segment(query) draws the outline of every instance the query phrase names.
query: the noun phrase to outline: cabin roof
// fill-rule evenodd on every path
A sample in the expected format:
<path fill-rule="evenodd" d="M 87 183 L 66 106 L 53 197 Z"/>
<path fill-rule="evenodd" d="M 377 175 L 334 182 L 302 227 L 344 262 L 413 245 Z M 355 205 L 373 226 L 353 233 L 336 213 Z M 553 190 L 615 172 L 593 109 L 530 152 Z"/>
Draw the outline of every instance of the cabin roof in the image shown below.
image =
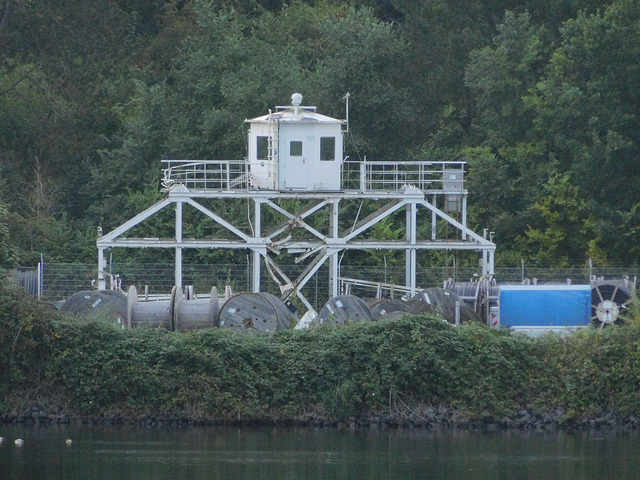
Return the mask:
<path fill-rule="evenodd" d="M 293 107 L 277 107 L 275 112 L 255 118 L 245 120 L 246 123 L 267 123 L 271 122 L 298 123 L 315 123 L 338 124 L 342 124 L 346 121 L 320 114 L 315 111 L 315 107 L 309 107 L 299 106 L 297 114 Z"/>

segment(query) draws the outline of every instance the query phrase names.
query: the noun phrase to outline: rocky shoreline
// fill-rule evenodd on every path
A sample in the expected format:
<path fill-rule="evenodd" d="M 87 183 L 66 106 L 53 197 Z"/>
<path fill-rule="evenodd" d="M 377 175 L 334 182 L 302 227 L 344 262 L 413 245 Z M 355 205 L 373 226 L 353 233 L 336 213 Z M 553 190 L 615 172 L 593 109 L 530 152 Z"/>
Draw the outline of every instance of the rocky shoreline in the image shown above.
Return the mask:
<path fill-rule="evenodd" d="M 513 414 L 505 415 L 498 419 L 485 419 L 471 418 L 459 410 L 446 407 L 428 407 L 406 412 L 383 415 L 373 414 L 365 414 L 340 420 L 317 415 L 312 418 L 304 418 L 273 420 L 266 419 L 241 419 L 231 420 L 192 418 L 182 416 L 151 414 L 139 415 L 135 417 L 114 414 L 94 416 L 80 416 L 67 413 L 60 407 L 48 409 L 38 405 L 34 405 L 21 412 L 13 411 L 7 414 L 0 414 L 0 423 L 9 424 L 20 424 L 28 426 L 45 425 L 130 426 L 163 427 L 208 426 L 288 426 L 322 428 L 353 429 L 374 429 L 419 428 L 437 431 L 443 431 L 449 429 L 461 429 L 479 431 L 523 430 L 540 432 L 603 431 L 640 431 L 640 418 L 635 415 L 624 415 L 611 411 L 599 411 L 592 417 L 569 417 L 565 408 L 559 407 L 549 411 L 541 412 L 531 408 L 521 410 Z"/>

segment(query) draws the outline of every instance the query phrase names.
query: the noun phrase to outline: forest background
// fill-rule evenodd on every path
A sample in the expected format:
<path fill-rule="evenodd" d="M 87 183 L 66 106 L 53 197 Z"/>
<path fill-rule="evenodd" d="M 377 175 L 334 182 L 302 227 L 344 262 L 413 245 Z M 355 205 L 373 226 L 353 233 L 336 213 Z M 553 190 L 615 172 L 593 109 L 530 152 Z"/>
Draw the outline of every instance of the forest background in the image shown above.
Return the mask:
<path fill-rule="evenodd" d="M 350 158 L 468 161 L 469 226 L 477 231 L 494 230 L 498 265 L 522 258 L 550 261 L 560 266 L 584 263 L 588 257 L 600 265 L 633 263 L 640 252 L 640 6 L 637 0 L 600 1 L 592 0 L 367 0 L 339 1 L 221 0 L 0 0 L 0 266 L 33 265 L 44 255 L 50 262 L 96 262 L 96 227 L 108 232 L 160 198 L 161 159 L 240 159 L 246 156 L 244 119 L 262 115 L 275 105 L 287 104 L 293 91 L 303 93 L 306 105 L 316 105 L 322 113 L 344 119 L 344 95 L 349 91 L 351 134 L 345 149 Z M 205 252 L 202 261 L 215 261 L 223 252 Z"/>

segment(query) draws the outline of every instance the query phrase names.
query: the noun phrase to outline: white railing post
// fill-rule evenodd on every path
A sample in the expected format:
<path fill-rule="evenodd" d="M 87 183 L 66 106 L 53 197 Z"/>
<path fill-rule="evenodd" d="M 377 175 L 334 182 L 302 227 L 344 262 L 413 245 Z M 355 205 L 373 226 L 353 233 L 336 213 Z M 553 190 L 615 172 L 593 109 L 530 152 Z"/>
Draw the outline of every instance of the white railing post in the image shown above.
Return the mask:
<path fill-rule="evenodd" d="M 42 298 L 43 276 L 43 262 L 39 262 L 38 264 L 37 271 L 37 298 L 40 299 Z"/>
<path fill-rule="evenodd" d="M 106 280 L 105 276 L 106 266 L 106 259 L 104 251 L 104 248 L 98 248 L 98 290 L 106 290 Z"/>

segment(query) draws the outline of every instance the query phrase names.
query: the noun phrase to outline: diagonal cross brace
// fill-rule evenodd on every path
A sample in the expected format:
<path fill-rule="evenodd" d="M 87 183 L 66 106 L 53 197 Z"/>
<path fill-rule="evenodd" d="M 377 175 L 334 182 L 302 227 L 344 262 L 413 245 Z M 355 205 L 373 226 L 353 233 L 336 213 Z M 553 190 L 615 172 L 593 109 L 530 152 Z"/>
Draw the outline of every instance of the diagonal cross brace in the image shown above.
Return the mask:
<path fill-rule="evenodd" d="M 298 277 L 293 284 L 293 289 L 286 293 L 281 298 L 283 301 L 290 297 L 294 293 L 300 294 L 300 291 L 313 276 L 326 260 L 330 257 L 333 252 L 331 254 L 325 249 L 323 253 L 319 254 L 304 270 Z"/>
<path fill-rule="evenodd" d="M 243 239 L 244 241 L 249 242 L 252 238 L 210 210 L 190 198 L 184 201 L 189 204 L 217 222 L 219 224 L 226 228 L 231 232 Z"/>
<path fill-rule="evenodd" d="M 118 237 L 139 224 L 167 206 L 173 201 L 167 198 L 153 205 L 110 232 L 98 240 L 98 245 L 102 242 L 109 242 L 113 241 Z"/>
<path fill-rule="evenodd" d="M 288 298 L 293 290 L 293 283 L 277 264 L 276 262 L 267 255 L 263 258 L 265 258 L 265 263 L 268 269 L 272 275 L 272 278 L 278 283 L 285 300 Z M 315 311 L 314 307 L 311 304 L 302 293 L 298 290 L 297 295 L 309 310 Z M 289 288 L 283 288 L 279 281 L 271 271 L 270 269 L 275 270 L 286 283 L 284 286 Z"/>
<path fill-rule="evenodd" d="M 408 203 L 406 200 L 400 200 L 398 201 L 387 204 L 358 223 L 350 233 L 344 237 L 343 241 L 347 242 L 374 225 L 404 206 Z"/>
<path fill-rule="evenodd" d="M 267 237 L 271 238 L 285 231 L 293 225 L 297 224 L 318 238 L 323 240 L 327 237 L 302 220 L 324 207 L 328 202 L 325 200 L 319 200 L 314 202 L 295 214 L 289 212 L 270 200 L 263 202 L 289 219 L 272 231 Z"/>

